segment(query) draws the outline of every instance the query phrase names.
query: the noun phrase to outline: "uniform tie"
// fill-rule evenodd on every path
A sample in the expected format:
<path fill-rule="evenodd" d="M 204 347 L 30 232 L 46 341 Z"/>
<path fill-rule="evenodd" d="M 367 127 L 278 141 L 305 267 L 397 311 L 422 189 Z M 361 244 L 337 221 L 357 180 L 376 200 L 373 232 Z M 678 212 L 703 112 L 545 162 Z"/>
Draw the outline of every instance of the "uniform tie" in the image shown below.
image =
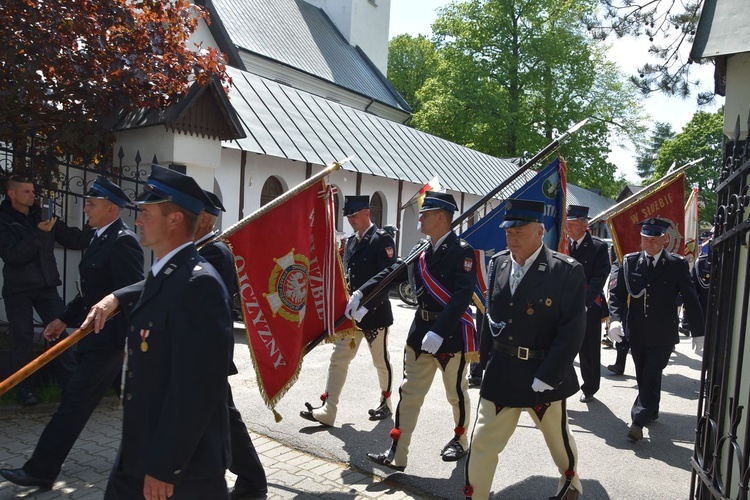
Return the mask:
<path fill-rule="evenodd" d="M 518 285 L 524 276 L 524 272 L 522 267 L 518 267 L 518 268 L 511 276 L 510 283 L 511 295 L 513 295 Z"/>
<path fill-rule="evenodd" d="M 576 252 L 576 251 L 578 247 L 578 243 L 577 241 L 573 241 L 571 245 L 571 254 Z"/>
<path fill-rule="evenodd" d="M 653 256 L 647 255 L 649 272 L 650 270 L 651 272 L 654 268 L 655 267 L 654 258 Z"/>

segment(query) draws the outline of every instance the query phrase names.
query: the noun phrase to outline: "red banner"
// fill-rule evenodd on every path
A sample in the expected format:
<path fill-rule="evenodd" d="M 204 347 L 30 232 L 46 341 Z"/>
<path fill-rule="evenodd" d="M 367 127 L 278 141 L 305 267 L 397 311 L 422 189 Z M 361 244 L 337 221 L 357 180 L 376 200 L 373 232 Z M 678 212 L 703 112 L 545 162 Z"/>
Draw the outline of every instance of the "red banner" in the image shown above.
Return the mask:
<path fill-rule="evenodd" d="M 669 238 L 665 248 L 669 252 L 684 255 L 684 237 L 685 227 L 684 174 L 680 174 L 653 192 L 639 199 L 624 209 L 609 217 L 607 222 L 618 257 L 621 261 L 624 254 L 641 251 L 640 238 L 640 227 L 637 223 L 652 217 L 657 217 L 669 221 L 671 226 L 667 233 Z"/>
<path fill-rule="evenodd" d="M 334 322 L 343 316 L 348 299 L 341 263 L 337 252 L 331 188 L 321 181 L 292 197 L 287 201 L 254 219 L 228 237 L 227 242 L 234 254 L 250 351 L 258 377 L 260 392 L 271 409 L 297 379 L 305 347 L 320 336 L 334 331 Z M 335 330 L 342 334 L 353 328 L 352 322 L 348 319 Z"/>

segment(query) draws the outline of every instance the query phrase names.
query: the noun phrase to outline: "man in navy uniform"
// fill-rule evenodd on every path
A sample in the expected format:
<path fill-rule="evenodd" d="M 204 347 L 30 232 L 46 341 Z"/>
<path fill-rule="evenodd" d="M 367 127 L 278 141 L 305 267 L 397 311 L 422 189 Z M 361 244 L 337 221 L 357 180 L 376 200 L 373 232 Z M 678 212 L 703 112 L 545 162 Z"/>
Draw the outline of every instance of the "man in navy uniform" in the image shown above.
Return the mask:
<path fill-rule="evenodd" d="M 145 281 L 119 290 L 107 296 L 93 307 L 83 325 L 93 324 L 96 332 L 102 328 L 107 316 L 119 307 L 129 324 L 122 438 L 120 448 L 105 494 L 105 499 L 131 499 L 143 496 L 147 499 L 229 498 L 224 474 L 229 464 L 229 442 L 227 399 L 228 389 L 227 376 L 233 346 L 231 313 L 226 289 L 215 269 L 199 255 L 193 241 L 199 215 L 207 201 L 203 192 L 193 178 L 154 164 L 148 181 L 149 189 L 139 198 L 140 212 L 136 221 L 142 245 L 154 252 L 156 259 Z"/>
<path fill-rule="evenodd" d="M 19 469 L 2 469 L 0 474 L 14 484 L 51 488 L 67 456 L 91 415 L 113 382 L 119 385 L 123 362 L 126 323 L 121 314 L 111 319 L 98 335 L 91 334 L 81 339 L 77 345 L 78 364 L 63 395 L 60 405 L 43 431 L 31 458 Z M 120 212 L 127 205 L 128 197 L 120 187 L 99 175 L 88 192 L 84 208 L 89 226 L 97 229 L 93 239 L 83 254 L 79 267 L 80 291 L 60 315 L 46 326 L 43 333 L 47 340 L 54 341 L 63 333 L 68 325 L 77 326 L 82 322 L 90 308 L 107 294 L 143 279 L 143 252 L 136 236 L 120 218 Z"/>
<path fill-rule="evenodd" d="M 309 403 L 305 403 L 307 409 L 300 412 L 302 418 L 329 426 L 334 424 L 341 392 L 347 376 L 348 368 L 364 338 L 368 344 L 373 363 L 377 372 L 379 384 L 379 401 L 375 408 L 369 409 L 370 420 L 382 420 L 392 415 L 391 400 L 392 368 L 389 356 L 387 343 L 389 327 L 394 321 L 387 289 L 367 304 L 368 312 L 355 323 L 363 331 L 355 333 L 353 337 L 345 337 L 336 339 L 330 361 L 325 393 L 322 397 L 323 405 L 314 409 Z M 346 196 L 343 212 L 355 233 L 347 240 L 343 258 L 350 290 L 355 290 L 381 271 L 393 265 L 397 261 L 394 239 L 384 230 L 377 228 L 370 220 L 369 196 Z"/>
<path fill-rule="evenodd" d="M 585 304 L 587 313 L 586 318 L 586 333 L 579 354 L 581 376 L 582 380 L 580 401 L 586 403 L 593 401 L 594 395 L 600 388 L 601 370 L 601 341 L 602 319 L 609 315 L 603 291 L 610 269 L 608 246 L 604 241 L 591 235 L 588 231 L 589 207 L 576 205 L 569 205 L 567 213 L 566 231 L 567 231 L 570 256 L 577 260 L 583 267 L 586 278 L 586 287 Z"/>
<path fill-rule="evenodd" d="M 488 499 L 498 458 L 516 428 L 521 411 L 525 409 L 542 432 L 560 476 L 556 499 L 576 499 L 583 490 L 577 474 L 577 448 L 568 424 L 566 398 L 576 393 L 579 387 L 573 363 L 583 340 L 586 326 L 585 295 L 585 276 L 582 265 L 574 259 L 546 248 L 543 243 L 544 227 L 543 222 L 544 202 L 515 199 L 508 202 L 501 227 L 505 229 L 508 249 L 492 257 L 489 278 L 487 307 L 481 340 L 481 355 L 487 362 L 480 390 L 478 413 L 466 466 L 464 493 L 467 498 Z"/>
<path fill-rule="evenodd" d="M 46 220 L 42 220 L 42 210 L 35 202 L 36 197 L 34 185 L 31 179 L 13 174 L 7 181 L 6 199 L 0 203 L 0 256 L 4 262 L 2 291 L 11 339 L 11 368 L 14 373 L 33 360 L 33 347 L 34 333 L 33 314 L 35 310 L 45 325 L 57 317 L 65 306 L 56 288 L 62 284 L 54 254 L 55 242 L 69 249 L 83 250 L 90 243 L 94 230 L 89 228 L 82 230 L 68 226 L 51 213 Z M 54 359 L 50 364 L 63 391 L 75 369 L 75 361 L 72 351 L 66 351 Z M 24 405 L 35 405 L 37 401 L 33 385 L 34 377 L 28 377 L 17 386 L 19 402 Z"/>
<path fill-rule="evenodd" d="M 265 498 L 268 491 L 266 473 L 239 411 L 234 404 L 231 388 L 228 384 L 228 405 L 230 438 L 232 458 L 229 470 L 238 476 L 233 487 L 229 491 L 231 500 Z M 237 295 L 239 291 L 233 255 L 225 243 L 215 238 L 218 232 L 214 228 L 219 215 L 226 211 L 218 196 L 210 191 L 203 190 L 210 203 L 206 203 L 199 218 L 198 225 L 194 238 L 200 254 L 217 270 L 227 290 L 230 299 Z M 230 362 L 228 375 L 236 375 L 238 371 L 233 361 Z"/>
<path fill-rule="evenodd" d="M 626 255 L 618 272 L 615 284 L 610 291 L 610 314 L 611 322 L 608 334 L 614 342 L 619 342 L 623 336 L 622 322 L 626 325 L 624 334 L 629 342 L 634 362 L 638 387 L 638 394 L 631 411 L 632 423 L 626 436 L 631 441 L 636 442 L 644 438 L 642 428 L 658 418 L 662 375 L 675 345 L 679 343 L 677 301 L 681 294 L 693 332 L 694 343 L 702 343 L 704 331 L 704 317 L 690 275 L 688 263 L 682 256 L 670 254 L 664 247 L 670 222 L 659 218 L 650 218 L 639 223 L 641 227 L 641 245 L 642 251 Z"/>
<path fill-rule="evenodd" d="M 419 216 L 420 231 L 429 237 L 429 247 L 419 255 L 414 274 L 418 306 L 404 349 L 404 378 L 399 391 L 400 399 L 395 412 L 395 427 L 389 432 L 393 442 L 385 453 L 368 453 L 367 457 L 377 464 L 402 472 L 407 465 L 408 449 L 423 401 L 434 379 L 436 371 L 440 370 L 446 392 L 446 397 L 453 409 L 453 436 L 441 451 L 442 460 L 448 462 L 456 461 L 465 456 L 468 445 L 466 429 L 470 416 L 467 371 L 470 353 L 476 354 L 476 333 L 469 307 L 476 280 L 475 257 L 473 248 L 455 235 L 451 228 L 452 219 L 457 207 L 454 197 L 447 193 L 427 192 Z M 392 271 L 389 267 L 360 287 L 352 296 L 346 310 L 348 315 L 357 316 L 360 300 Z"/>

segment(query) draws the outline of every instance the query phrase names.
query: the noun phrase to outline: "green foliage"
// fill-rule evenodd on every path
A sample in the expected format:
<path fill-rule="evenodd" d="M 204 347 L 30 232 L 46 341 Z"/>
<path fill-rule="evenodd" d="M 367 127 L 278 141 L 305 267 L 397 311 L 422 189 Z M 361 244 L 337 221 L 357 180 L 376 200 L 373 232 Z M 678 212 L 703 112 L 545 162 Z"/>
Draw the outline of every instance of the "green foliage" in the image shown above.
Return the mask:
<path fill-rule="evenodd" d="M 703 156 L 701 163 L 686 169 L 686 199 L 690 192 L 692 185 L 697 184 L 701 203 L 700 214 L 700 223 L 707 225 L 713 224 L 713 219 L 716 207 L 716 194 L 713 190 L 714 184 L 719 177 L 722 163 L 722 146 L 724 138 L 723 129 L 723 108 L 713 113 L 698 111 L 680 134 L 670 140 L 665 141 L 660 150 L 656 160 L 654 176 L 651 181 L 661 178 L 674 162 L 678 167 Z"/>
<path fill-rule="evenodd" d="M 639 176 L 643 179 L 648 179 L 652 177 L 654 173 L 656 159 L 664 142 L 675 137 L 675 133 L 672 129 L 671 124 L 662 122 L 656 122 L 650 139 L 648 144 L 639 148 L 636 165 Z"/>
<path fill-rule="evenodd" d="M 414 114 L 421 109 L 421 103 L 417 95 L 418 90 L 423 86 L 425 82 L 434 75 L 438 59 L 434 45 L 424 36 L 413 37 L 409 35 L 403 34 L 395 37 L 389 42 L 388 78 L 401 95 L 410 105 Z"/>
<path fill-rule="evenodd" d="M 604 56 L 604 48 L 592 42 L 580 20 L 597 9 L 595 0 L 468 0 L 442 8 L 433 27 L 433 43 L 436 51 L 434 68 L 420 71 L 421 75 L 431 75 L 421 84 L 395 69 L 389 75 L 398 90 L 416 94 L 418 105 L 411 123 L 416 128 L 468 147 L 499 157 L 529 157 L 571 126 L 589 115 L 596 119 L 567 140 L 561 150 L 569 163 L 569 181 L 584 187 L 598 189 L 606 196 L 615 196 L 620 185 L 614 179 L 616 166 L 606 160 L 610 150 L 610 137 L 613 132 L 615 140 L 638 139 L 644 130 L 639 124 L 639 94 L 629 86 L 626 78 Z M 388 56 L 401 59 L 402 47 L 392 44 Z"/>

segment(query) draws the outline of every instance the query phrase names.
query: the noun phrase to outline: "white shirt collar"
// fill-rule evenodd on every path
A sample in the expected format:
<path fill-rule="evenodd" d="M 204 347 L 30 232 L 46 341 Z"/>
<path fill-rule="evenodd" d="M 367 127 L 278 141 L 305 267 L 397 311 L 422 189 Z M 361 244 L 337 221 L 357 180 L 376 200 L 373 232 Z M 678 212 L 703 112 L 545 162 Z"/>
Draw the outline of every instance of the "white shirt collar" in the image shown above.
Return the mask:
<path fill-rule="evenodd" d="M 161 259 L 157 259 L 153 264 L 150 271 L 153 276 L 157 276 L 160 271 L 169 261 L 176 254 L 183 249 L 188 246 L 193 244 L 193 242 L 189 241 L 176 248 L 169 252 L 163 257 Z"/>
<path fill-rule="evenodd" d="M 663 249 L 658 252 L 658 253 L 651 257 L 655 258 L 654 259 L 654 264 L 655 266 L 658 262 L 664 250 Z M 643 253 L 645 257 L 648 257 L 648 253 L 647 255 L 645 251 Z"/>
<path fill-rule="evenodd" d="M 100 237 L 114 222 L 118 220 L 119 219 L 116 219 L 114 220 L 108 224 L 96 230 L 95 235 L 96 237 Z"/>
<path fill-rule="evenodd" d="M 430 243 L 431 241 L 433 247 L 433 251 L 435 250 L 441 245 L 451 232 L 450 230 L 447 232 L 435 242 L 433 243 L 430 237 Z"/>
<path fill-rule="evenodd" d="M 516 272 L 519 268 L 522 269 L 524 274 L 525 274 L 536 259 L 544 246 L 543 241 L 535 252 L 530 256 L 526 260 L 524 265 L 522 266 L 515 260 L 511 252 L 512 267 L 513 266 L 512 272 Z"/>

